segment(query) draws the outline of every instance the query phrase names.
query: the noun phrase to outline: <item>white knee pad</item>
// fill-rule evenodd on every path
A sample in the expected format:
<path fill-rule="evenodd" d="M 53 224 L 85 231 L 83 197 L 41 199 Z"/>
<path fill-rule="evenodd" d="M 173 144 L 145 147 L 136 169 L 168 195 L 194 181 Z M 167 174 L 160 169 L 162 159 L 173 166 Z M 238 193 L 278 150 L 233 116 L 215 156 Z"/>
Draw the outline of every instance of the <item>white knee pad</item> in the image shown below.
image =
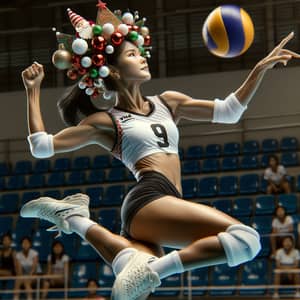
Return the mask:
<path fill-rule="evenodd" d="M 229 266 L 236 266 L 245 262 L 252 260 L 259 252 L 261 250 L 260 237 L 257 231 L 250 227 L 242 224 L 234 224 L 227 228 L 226 232 L 222 232 L 217 235 L 224 249 L 227 258 L 227 262 Z"/>

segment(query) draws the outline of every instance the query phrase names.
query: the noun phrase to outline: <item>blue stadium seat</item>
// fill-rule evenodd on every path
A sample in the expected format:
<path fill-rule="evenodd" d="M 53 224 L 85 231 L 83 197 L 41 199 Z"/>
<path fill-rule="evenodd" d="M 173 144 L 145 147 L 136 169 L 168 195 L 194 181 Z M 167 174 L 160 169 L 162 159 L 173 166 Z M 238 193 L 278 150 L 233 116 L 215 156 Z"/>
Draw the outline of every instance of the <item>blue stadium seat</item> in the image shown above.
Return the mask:
<path fill-rule="evenodd" d="M 240 164 L 240 168 L 243 169 L 254 169 L 258 168 L 258 161 L 256 156 L 254 155 L 244 155 L 241 160 Z"/>
<path fill-rule="evenodd" d="M 107 177 L 107 181 L 110 182 L 125 181 L 127 176 L 126 173 L 126 169 L 123 167 L 115 167 L 110 169 Z"/>
<path fill-rule="evenodd" d="M 187 150 L 185 154 L 185 159 L 189 160 L 190 159 L 194 159 L 198 160 L 203 158 L 204 156 L 204 151 L 202 146 L 198 145 L 199 146 L 190 146 Z"/>
<path fill-rule="evenodd" d="M 260 191 L 264 193 L 268 192 L 267 191 L 268 182 L 265 178 L 264 180 L 264 175 L 262 174 L 260 182 Z"/>
<path fill-rule="evenodd" d="M 244 197 L 242 198 L 238 198 L 233 201 L 232 215 L 237 217 L 239 216 L 243 217 L 248 217 L 252 215 L 253 211 L 253 199 L 248 197 Z"/>
<path fill-rule="evenodd" d="M 262 168 L 267 168 L 269 164 L 269 154 L 264 154 L 261 156 L 260 165 Z"/>
<path fill-rule="evenodd" d="M 89 169 L 90 167 L 90 157 L 86 156 L 80 156 L 73 159 L 72 164 L 71 168 L 74 170 L 82 170 Z"/>
<path fill-rule="evenodd" d="M 203 160 L 202 171 L 204 173 L 211 172 L 215 172 L 219 171 L 220 167 L 219 164 L 219 160 L 214 158 L 208 158 L 210 159 L 205 159 Z"/>
<path fill-rule="evenodd" d="M 262 248 L 258 255 L 258 257 L 269 257 L 271 249 L 270 241 L 270 237 L 268 236 L 261 236 L 260 240 L 261 242 Z"/>
<path fill-rule="evenodd" d="M 81 185 L 85 184 L 86 180 L 86 176 L 84 171 L 81 171 L 78 170 L 70 172 L 67 178 L 66 183 L 68 185 Z"/>
<path fill-rule="evenodd" d="M 276 204 L 275 196 L 273 195 L 261 195 L 256 197 L 256 205 L 255 214 L 258 215 L 273 215 L 275 210 Z"/>
<path fill-rule="evenodd" d="M 11 232 L 12 232 L 13 226 L 13 217 L 11 216 L 0 216 L 0 235 L 1 237 L 4 233 Z"/>
<path fill-rule="evenodd" d="M 32 188 L 41 188 L 45 186 L 45 175 L 43 174 L 33 174 L 28 177 L 27 188 L 31 189 Z"/>
<path fill-rule="evenodd" d="M 297 166 L 298 164 L 298 156 L 297 152 L 284 152 L 281 157 L 281 164 L 287 167 L 292 166 Z"/>
<path fill-rule="evenodd" d="M 105 190 L 102 204 L 107 206 L 115 205 L 121 205 L 122 202 L 125 195 L 125 186 L 123 185 L 115 185 L 111 186 L 108 186 Z"/>
<path fill-rule="evenodd" d="M 92 168 L 95 169 L 100 169 L 109 168 L 111 165 L 110 160 L 110 156 L 108 155 L 99 155 L 94 157 L 93 162 L 91 165 Z"/>
<path fill-rule="evenodd" d="M 250 194 L 257 193 L 259 190 L 259 175 L 257 174 L 246 174 L 240 176 L 240 194 Z"/>
<path fill-rule="evenodd" d="M 105 263 L 103 262 L 101 262 L 99 268 L 99 283 L 101 287 L 106 288 L 110 288 L 112 287 L 115 280 L 115 277 L 111 267 Z M 104 295 L 102 296 L 106 296 L 108 297 L 110 296 L 110 292 L 102 292 L 100 293 Z"/>
<path fill-rule="evenodd" d="M 13 172 L 17 175 L 18 174 L 28 174 L 32 173 L 32 162 L 30 161 L 24 160 L 20 160 L 22 161 L 17 161 L 14 168 Z"/>
<path fill-rule="evenodd" d="M 169 276 L 163 279 L 162 279 L 160 287 L 157 289 L 156 290 L 153 295 L 155 297 L 176 297 L 179 295 L 180 289 L 175 290 L 175 288 L 180 288 L 181 284 L 181 278 L 180 274 L 174 274 L 176 275 Z M 159 290 L 159 288 L 161 288 L 164 290 Z"/>
<path fill-rule="evenodd" d="M 81 189 L 77 188 L 73 188 L 71 189 L 65 189 L 63 192 L 62 198 L 64 198 L 68 196 L 74 195 L 78 193 L 82 193 Z"/>
<path fill-rule="evenodd" d="M 102 183 L 105 181 L 105 173 L 104 169 L 92 169 L 89 173 L 87 179 L 87 183 L 91 184 Z"/>
<path fill-rule="evenodd" d="M 84 262 L 91 261 L 96 261 L 99 257 L 99 256 L 95 250 L 87 241 L 83 240 L 82 240 L 80 244 L 78 249 L 77 249 L 75 257 L 76 261 L 86 261 Z"/>
<path fill-rule="evenodd" d="M 264 285 L 268 284 L 267 275 L 268 277 L 267 260 L 265 259 L 257 259 L 252 261 L 245 264 L 244 263 L 242 274 L 242 280 L 241 284 L 247 286 L 247 285 L 251 286 L 256 285 Z M 240 291 L 240 295 L 246 295 L 244 296 L 253 295 L 264 295 L 266 292 L 266 287 L 259 287 L 261 288 L 249 289 L 241 289 Z"/>
<path fill-rule="evenodd" d="M 86 193 L 90 198 L 90 206 L 91 208 L 95 208 L 100 207 L 103 201 L 103 187 L 91 187 L 86 189 Z"/>
<path fill-rule="evenodd" d="M 178 153 L 180 160 L 184 160 L 184 149 L 181 147 L 178 148 Z"/>
<path fill-rule="evenodd" d="M 49 174 L 47 181 L 46 186 L 52 187 L 57 186 L 61 186 L 65 185 L 65 176 L 64 172 L 54 172 Z"/>
<path fill-rule="evenodd" d="M 228 142 L 230 143 L 226 143 L 224 144 L 223 155 L 226 156 L 232 156 L 239 155 L 240 153 L 240 144 L 235 142 Z"/>
<path fill-rule="evenodd" d="M 6 178 L 4 177 L 0 177 L 0 191 L 2 191 L 6 189 Z"/>
<path fill-rule="evenodd" d="M 117 159 L 118 158 L 113 157 L 111 161 L 111 167 L 115 168 L 116 167 L 120 168 L 124 167 L 124 165 L 121 160 Z"/>
<path fill-rule="evenodd" d="M 219 190 L 218 194 L 223 196 L 236 195 L 237 195 L 238 191 L 238 180 L 237 176 L 222 176 L 219 181 Z"/>
<path fill-rule="evenodd" d="M 57 158 L 54 162 L 52 170 L 58 172 L 65 171 L 69 171 L 71 168 L 71 161 L 70 159 L 65 157 L 66 158 Z"/>
<path fill-rule="evenodd" d="M 40 160 L 36 160 L 36 161 L 33 168 L 33 172 L 36 173 L 45 173 L 49 172 L 51 163 L 49 159 L 38 159 Z"/>
<path fill-rule="evenodd" d="M 0 176 L 6 176 L 10 175 L 11 172 L 9 164 L 4 162 L 1 162 L 0 165 Z"/>
<path fill-rule="evenodd" d="M 272 229 L 272 216 L 254 216 L 252 220 L 252 227 L 257 230 L 260 234 L 270 234 Z"/>
<path fill-rule="evenodd" d="M 199 180 L 198 193 L 198 197 L 213 197 L 217 195 L 217 177 L 205 177 Z"/>
<path fill-rule="evenodd" d="M 182 184 L 183 198 L 188 199 L 196 198 L 197 197 L 198 187 L 198 183 L 197 179 L 191 178 L 189 179 L 184 179 L 182 180 Z"/>
<path fill-rule="evenodd" d="M 271 153 L 280 151 L 279 150 L 279 145 L 277 140 L 273 138 L 267 138 L 262 141 L 262 152 L 267 153 Z"/>
<path fill-rule="evenodd" d="M 37 250 L 39 254 L 39 258 L 41 262 L 45 262 L 47 260 L 47 256 L 50 254 L 51 250 L 51 245 L 53 240 L 56 233 L 45 231 L 46 226 L 44 229 L 39 229 L 35 231 L 32 238 L 33 244 L 33 248 Z M 53 224 L 50 225 L 53 226 Z"/>
<path fill-rule="evenodd" d="M 27 191 L 29 192 L 25 192 L 22 194 L 21 201 L 21 205 L 22 205 L 31 200 L 33 200 L 39 198 L 41 195 L 41 193 L 36 191 L 32 192 L 34 191 Z"/>
<path fill-rule="evenodd" d="M 77 262 L 73 264 L 71 281 L 71 286 L 74 288 L 85 288 L 87 284 L 88 279 L 93 278 L 98 278 L 98 274 L 97 265 L 95 262 L 85 262 L 79 263 Z M 71 291 L 73 292 L 69 292 L 69 297 L 78 298 L 84 298 L 86 295 L 86 291 Z"/>
<path fill-rule="evenodd" d="M 23 175 L 13 175 L 9 177 L 8 177 L 6 185 L 6 189 L 9 190 L 15 190 L 22 189 L 24 188 L 26 183 L 25 182 L 25 176 Z"/>
<path fill-rule="evenodd" d="M 297 205 L 297 195 L 295 194 L 282 194 L 278 195 L 278 204 L 284 207 L 285 208 L 287 213 L 290 214 L 296 214 L 298 210 Z"/>
<path fill-rule="evenodd" d="M 224 157 L 222 161 L 221 168 L 222 171 L 231 171 L 238 170 L 239 166 L 239 162 L 237 157 L 233 156 L 231 157 Z"/>
<path fill-rule="evenodd" d="M 99 211 L 98 222 L 99 223 L 109 230 L 113 232 L 116 232 L 116 225 L 118 221 L 119 217 L 119 211 L 116 209 L 104 209 Z"/>
<path fill-rule="evenodd" d="M 189 280 L 192 287 L 193 287 L 192 295 L 195 296 L 202 296 L 206 293 L 206 289 L 205 289 L 209 284 L 208 276 L 209 272 L 209 268 L 207 267 L 203 267 L 205 268 L 201 268 L 193 270 L 189 273 L 187 275 L 185 279 L 185 286 L 189 286 Z M 199 288 L 199 289 L 196 288 L 200 287 Z"/>
<path fill-rule="evenodd" d="M 220 157 L 222 152 L 222 149 L 220 144 L 208 144 L 205 149 L 205 157 L 209 158 L 214 157 Z"/>
<path fill-rule="evenodd" d="M 236 285 L 237 283 L 237 267 L 231 268 L 233 267 L 230 267 L 226 264 L 222 264 L 220 265 L 214 266 L 212 269 L 212 277 L 211 284 L 214 286 L 225 286 L 227 287 Z M 232 295 L 235 293 L 235 289 L 236 288 L 232 287 L 232 289 L 219 289 L 211 290 L 209 294 L 213 296 L 227 296 Z"/>
<path fill-rule="evenodd" d="M 16 235 L 16 241 L 20 241 L 22 237 L 27 236 L 32 236 L 33 232 L 36 227 L 36 219 L 34 218 L 22 218 L 20 215 L 17 220 L 15 229 L 14 231 Z"/>
<path fill-rule="evenodd" d="M 60 190 L 56 190 L 57 189 L 53 190 L 48 190 L 43 193 L 43 196 L 50 197 L 57 199 L 61 199 L 62 198 L 62 194 L 61 194 Z"/>
<path fill-rule="evenodd" d="M 239 220 L 242 224 L 249 226 L 252 226 L 252 218 L 247 216 L 235 216 L 235 218 Z"/>
<path fill-rule="evenodd" d="M 7 194 L 2 194 L 0 202 L 0 214 L 7 213 L 13 213 L 18 211 L 19 201 L 19 194 L 17 193 L 11 193 Z"/>
<path fill-rule="evenodd" d="M 298 142 L 297 138 L 293 137 L 283 137 L 280 142 L 280 150 L 283 151 L 297 151 L 298 149 Z"/>
<path fill-rule="evenodd" d="M 199 174 L 201 170 L 200 166 L 200 162 L 197 160 L 185 160 L 187 161 L 183 161 L 182 166 L 182 173 L 185 174 Z"/>
<path fill-rule="evenodd" d="M 217 199 L 212 202 L 212 206 L 221 211 L 227 214 L 231 214 L 232 208 L 232 201 L 229 199 Z"/>
<path fill-rule="evenodd" d="M 258 141 L 254 140 L 248 140 L 250 141 L 245 141 L 243 145 L 243 148 L 242 153 L 245 154 L 257 154 L 259 151 L 259 145 Z"/>

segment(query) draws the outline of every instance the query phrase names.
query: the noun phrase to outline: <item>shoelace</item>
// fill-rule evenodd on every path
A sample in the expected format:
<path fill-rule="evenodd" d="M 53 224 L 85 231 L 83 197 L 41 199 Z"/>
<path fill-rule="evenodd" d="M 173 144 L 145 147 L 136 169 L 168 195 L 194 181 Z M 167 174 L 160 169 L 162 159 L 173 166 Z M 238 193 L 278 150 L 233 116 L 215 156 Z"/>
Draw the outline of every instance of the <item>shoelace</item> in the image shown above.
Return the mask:
<path fill-rule="evenodd" d="M 134 299 L 138 296 L 148 291 L 144 288 L 148 289 L 151 288 L 151 291 L 154 292 L 155 287 L 152 287 L 153 278 L 152 280 L 151 275 L 146 269 L 146 271 L 148 276 L 144 277 L 142 273 L 145 273 L 145 265 L 139 265 L 134 268 L 128 272 L 128 276 L 129 277 L 124 280 L 124 288 L 126 292 L 127 296 L 131 295 L 132 299 Z M 147 284 L 146 286 L 144 285 Z"/>

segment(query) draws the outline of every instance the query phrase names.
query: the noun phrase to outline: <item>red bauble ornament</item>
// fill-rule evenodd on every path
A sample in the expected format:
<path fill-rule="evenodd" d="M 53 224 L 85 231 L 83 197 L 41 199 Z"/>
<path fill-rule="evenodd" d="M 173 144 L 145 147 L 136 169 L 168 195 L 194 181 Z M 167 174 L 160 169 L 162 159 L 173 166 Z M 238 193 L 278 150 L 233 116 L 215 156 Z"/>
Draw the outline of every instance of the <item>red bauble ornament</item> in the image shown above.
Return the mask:
<path fill-rule="evenodd" d="M 114 46 L 119 46 L 124 40 L 124 35 L 123 37 L 122 33 L 118 32 L 116 32 L 112 34 L 111 37 L 111 41 Z"/>
<path fill-rule="evenodd" d="M 77 55 L 73 55 L 71 60 L 72 64 L 73 67 L 77 69 L 81 66 L 81 57 Z"/>
<path fill-rule="evenodd" d="M 151 38 L 150 35 L 148 35 L 144 37 L 144 46 L 150 46 L 151 42 Z"/>
<path fill-rule="evenodd" d="M 92 61 L 93 65 L 94 65 L 98 67 L 103 66 L 105 63 L 105 59 L 103 55 L 101 54 L 96 54 L 92 56 Z"/>
<path fill-rule="evenodd" d="M 95 90 L 91 97 L 94 99 L 98 97 L 99 95 L 99 93 L 97 89 L 95 89 Z"/>
<path fill-rule="evenodd" d="M 93 87 L 93 79 L 90 77 L 86 77 L 84 80 L 84 82 L 87 86 L 88 87 Z"/>
<path fill-rule="evenodd" d="M 127 24 L 127 25 L 129 32 L 133 30 L 133 25 Z"/>
<path fill-rule="evenodd" d="M 133 25 L 132 28 L 133 31 L 139 32 L 140 28 L 139 26 L 135 25 Z"/>
<path fill-rule="evenodd" d="M 106 45 L 106 43 L 105 39 L 101 36 L 97 36 L 92 39 L 92 46 L 95 50 L 102 51 L 103 51 Z"/>
<path fill-rule="evenodd" d="M 87 69 L 81 66 L 78 66 L 80 67 L 76 70 L 78 70 L 78 74 L 81 75 L 85 75 L 87 73 Z"/>
<path fill-rule="evenodd" d="M 70 69 L 69 71 L 68 69 L 67 76 L 72 80 L 76 80 L 78 77 L 78 71 L 74 69 Z"/>

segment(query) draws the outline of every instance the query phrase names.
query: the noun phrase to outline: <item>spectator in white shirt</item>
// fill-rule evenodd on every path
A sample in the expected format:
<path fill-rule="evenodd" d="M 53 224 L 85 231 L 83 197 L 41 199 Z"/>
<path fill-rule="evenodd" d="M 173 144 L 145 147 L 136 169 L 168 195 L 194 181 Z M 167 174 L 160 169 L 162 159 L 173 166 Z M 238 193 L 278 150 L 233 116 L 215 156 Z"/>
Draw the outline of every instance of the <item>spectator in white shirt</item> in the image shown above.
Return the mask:
<path fill-rule="evenodd" d="M 283 238 L 284 237 L 288 235 L 293 236 L 293 221 L 292 217 L 286 214 L 286 212 L 285 208 L 281 206 L 277 206 L 276 210 L 275 211 L 275 215 L 272 222 L 272 234 L 270 238 L 271 240 L 271 244 L 272 256 L 274 256 L 277 249 L 282 246 L 282 242 Z"/>
<path fill-rule="evenodd" d="M 294 284 L 298 285 L 300 281 L 299 280 L 299 272 L 293 272 L 292 273 L 293 269 L 298 269 L 300 256 L 299 257 L 299 252 L 296 248 L 295 250 L 294 239 L 292 236 L 285 236 L 282 242 L 282 248 L 278 249 L 275 256 L 276 262 L 276 269 L 285 270 L 286 268 L 286 272 L 280 273 L 275 273 L 274 281 L 275 285 L 284 284 Z M 279 298 L 278 292 L 278 288 L 275 288 L 273 298 Z M 299 298 L 300 296 L 299 290 L 298 288 L 294 298 Z"/>
<path fill-rule="evenodd" d="M 267 194 L 289 193 L 291 192 L 291 188 L 286 175 L 287 175 L 286 170 L 283 165 L 280 165 L 279 162 L 278 157 L 275 155 L 270 155 L 269 158 L 269 167 L 265 170 L 264 175 L 264 179 L 268 181 L 267 192 Z"/>
<path fill-rule="evenodd" d="M 20 276 L 25 275 L 34 275 L 40 272 L 39 260 L 39 256 L 37 251 L 31 248 L 33 243 L 29 237 L 22 237 L 21 244 L 22 250 L 16 254 L 16 275 Z M 32 300 L 32 286 L 35 280 L 31 279 L 16 279 L 15 283 L 14 300 L 19 300 L 19 293 L 18 291 L 23 285 L 25 288 L 27 296 L 27 300 Z"/>
<path fill-rule="evenodd" d="M 63 288 L 65 284 L 65 277 L 68 273 L 69 267 L 69 257 L 65 253 L 63 244 L 59 241 L 54 241 L 52 245 L 52 249 L 51 253 L 48 257 L 47 262 L 47 274 L 51 274 L 60 275 L 60 278 L 50 279 L 45 280 L 43 283 L 43 290 L 42 294 L 41 299 L 46 299 L 48 292 L 49 288 Z"/>

